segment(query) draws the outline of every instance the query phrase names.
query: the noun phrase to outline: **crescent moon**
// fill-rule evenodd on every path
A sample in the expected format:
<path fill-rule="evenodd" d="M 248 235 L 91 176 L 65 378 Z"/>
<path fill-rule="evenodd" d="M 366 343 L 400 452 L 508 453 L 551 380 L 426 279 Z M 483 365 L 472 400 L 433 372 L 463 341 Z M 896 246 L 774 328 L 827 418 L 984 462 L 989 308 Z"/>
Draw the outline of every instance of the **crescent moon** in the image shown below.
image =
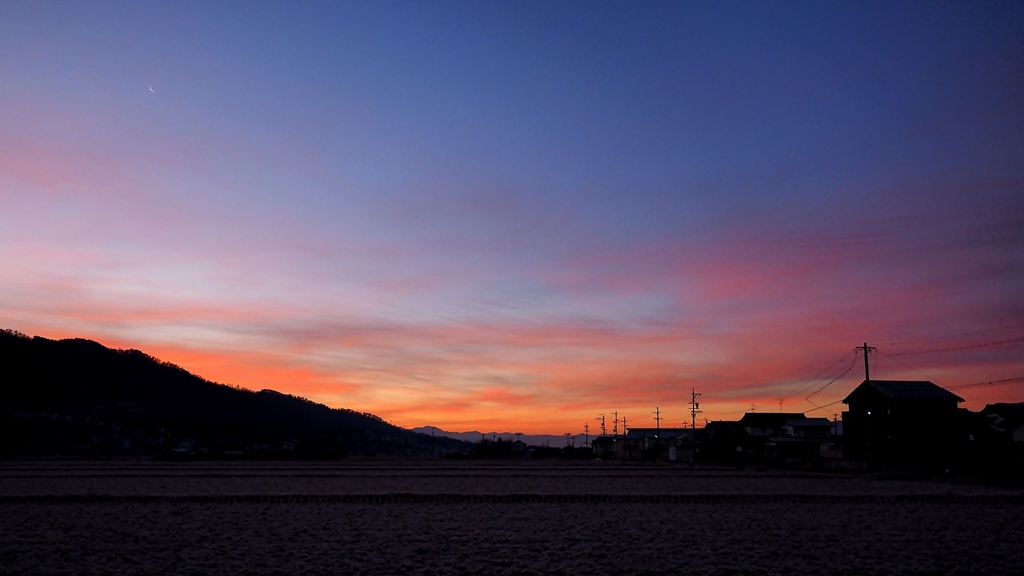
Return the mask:
<path fill-rule="evenodd" d="M 155 91 L 150 84 L 149 89 L 149 90 L 151 93 L 155 93 Z"/>

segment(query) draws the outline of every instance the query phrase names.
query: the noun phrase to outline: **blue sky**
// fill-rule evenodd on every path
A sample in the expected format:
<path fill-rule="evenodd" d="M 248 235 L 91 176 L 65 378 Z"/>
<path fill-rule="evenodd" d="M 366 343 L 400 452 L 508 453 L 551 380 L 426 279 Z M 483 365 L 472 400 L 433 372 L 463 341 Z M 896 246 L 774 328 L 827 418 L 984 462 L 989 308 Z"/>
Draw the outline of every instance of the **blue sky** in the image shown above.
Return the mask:
<path fill-rule="evenodd" d="M 866 340 L 882 343 L 876 357 L 891 377 L 926 378 L 948 386 L 1022 377 L 1024 325 L 1024 7 L 1019 3 L 829 2 L 217 2 L 19 2 L 0 7 L 0 281 L 0 324 L 35 335 L 91 337 L 113 346 L 141 348 L 217 381 L 296 393 L 336 406 L 369 411 L 402 425 L 574 432 L 595 411 L 646 414 L 656 405 L 683 418 L 690 388 L 700 388 L 712 419 L 737 417 L 752 404 L 806 411 L 839 399 L 859 381 L 853 373 L 810 402 L 797 394 L 815 374 Z M 969 388 L 968 407 L 1024 399 L 1017 386 Z M 907 356 L 901 353 L 954 348 L 958 351 Z"/>

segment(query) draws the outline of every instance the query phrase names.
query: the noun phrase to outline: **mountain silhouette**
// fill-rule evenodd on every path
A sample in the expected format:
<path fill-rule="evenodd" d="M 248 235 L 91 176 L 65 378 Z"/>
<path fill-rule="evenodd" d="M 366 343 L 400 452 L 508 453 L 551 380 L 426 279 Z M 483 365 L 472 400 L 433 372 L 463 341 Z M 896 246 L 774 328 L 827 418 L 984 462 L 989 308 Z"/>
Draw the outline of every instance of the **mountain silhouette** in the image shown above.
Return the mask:
<path fill-rule="evenodd" d="M 334 409 L 303 398 L 270 390 L 255 391 L 211 382 L 170 363 L 163 362 L 139 350 L 115 350 L 86 339 L 53 340 L 29 336 L 10 330 L 0 330 L 0 458 L 149 456 L 159 458 L 332 458 L 344 456 L 428 456 L 466 452 L 468 444 L 456 440 L 419 434 L 390 424 L 375 415 L 344 409 Z"/>

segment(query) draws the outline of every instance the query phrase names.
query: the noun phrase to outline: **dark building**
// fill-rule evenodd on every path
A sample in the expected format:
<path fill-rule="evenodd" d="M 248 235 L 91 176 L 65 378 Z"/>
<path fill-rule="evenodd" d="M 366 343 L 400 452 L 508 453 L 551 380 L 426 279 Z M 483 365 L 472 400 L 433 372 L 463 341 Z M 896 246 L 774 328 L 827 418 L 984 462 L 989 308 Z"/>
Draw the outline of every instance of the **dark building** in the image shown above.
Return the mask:
<path fill-rule="evenodd" d="M 966 437 L 958 404 L 965 400 L 929 381 L 865 380 L 842 401 L 849 406 L 843 413 L 844 439 L 844 458 L 863 461 L 874 467 L 929 468 L 942 468 Z"/>
<path fill-rule="evenodd" d="M 997 403 L 986 405 L 980 413 L 964 411 L 968 434 L 966 449 L 961 451 L 953 472 L 966 476 L 980 476 L 1003 482 L 1011 482 L 1024 487 L 1024 403 Z"/>
<path fill-rule="evenodd" d="M 616 445 L 616 458 L 626 460 L 665 460 L 677 462 L 692 462 L 694 453 L 694 431 L 686 428 L 630 428 L 628 432 L 620 438 Z"/>
<path fill-rule="evenodd" d="M 823 447 L 831 442 L 832 423 L 824 418 L 807 418 L 803 413 L 765 412 L 763 413 L 747 413 L 737 423 L 741 433 L 741 448 L 744 458 L 749 462 L 773 464 L 803 464 L 815 462 L 821 459 Z"/>
<path fill-rule="evenodd" d="M 595 438 L 592 443 L 596 457 L 607 459 L 626 460 L 666 460 L 676 462 L 692 462 L 695 451 L 695 434 L 693 430 L 685 428 L 630 428 L 628 432 L 622 435 L 606 435 Z M 696 434 L 698 443 L 700 434 Z"/>
<path fill-rule="evenodd" d="M 591 446 L 595 457 L 603 459 L 612 459 L 616 458 L 617 447 L 619 436 L 605 435 L 594 438 L 591 442 Z"/>
<path fill-rule="evenodd" d="M 802 413 L 766 412 L 755 413 L 751 412 L 744 415 L 739 421 L 740 427 L 745 431 L 747 435 L 753 438 L 764 438 L 782 435 L 784 431 L 787 421 L 798 420 L 805 420 L 806 416 Z"/>
<path fill-rule="evenodd" d="M 825 457 L 835 458 L 828 452 L 834 442 L 833 431 L 836 424 L 824 418 L 808 418 L 802 413 L 765 412 L 745 414 L 739 421 L 710 421 L 704 428 L 705 440 L 700 452 L 701 461 L 732 465 L 819 465 Z"/>
<path fill-rule="evenodd" d="M 991 430 L 1000 437 L 1001 441 L 1020 444 L 1024 442 L 1024 403 L 997 403 L 986 405 L 980 413 L 989 423 Z"/>
<path fill-rule="evenodd" d="M 738 421 L 712 421 L 707 423 L 703 429 L 705 436 L 705 442 L 701 452 L 701 460 L 705 462 L 721 464 L 737 465 L 746 463 L 746 458 L 743 449 L 744 432 Z"/>

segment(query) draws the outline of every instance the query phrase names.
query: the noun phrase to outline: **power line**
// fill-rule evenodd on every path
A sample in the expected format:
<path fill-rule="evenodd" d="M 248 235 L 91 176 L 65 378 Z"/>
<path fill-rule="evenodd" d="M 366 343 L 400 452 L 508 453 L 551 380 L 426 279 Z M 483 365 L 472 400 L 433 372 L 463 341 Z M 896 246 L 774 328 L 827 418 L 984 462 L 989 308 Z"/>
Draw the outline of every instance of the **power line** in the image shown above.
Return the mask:
<path fill-rule="evenodd" d="M 995 381 L 981 382 L 945 387 L 946 390 L 953 390 L 971 388 L 993 386 L 997 386 L 1020 382 L 1024 382 L 1024 377 L 1017 377 Z"/>
<path fill-rule="evenodd" d="M 820 406 L 812 404 L 814 402 L 810 403 L 816 407 L 807 412 L 811 412 L 826 408 L 833 405 L 843 402 L 843 399 L 839 400 L 838 400 Z"/>
<path fill-rule="evenodd" d="M 938 338 L 934 337 L 924 339 L 914 340 L 907 342 L 900 342 L 904 345 L 920 342 L 926 342 L 938 340 L 946 340 L 957 339 L 967 337 L 971 337 L 983 334 L 989 334 L 995 332 L 1011 332 L 1018 331 L 1024 327 L 1024 322 L 1004 326 L 1000 326 L 950 334 Z"/>
<path fill-rule="evenodd" d="M 917 373 L 924 377 L 928 380 L 934 382 L 934 379 L 929 375 L 907 364 L 895 355 L 887 354 L 882 355 L 886 357 L 891 358 L 907 369 Z"/>
<path fill-rule="evenodd" d="M 988 347 L 1019 342 L 1024 342 L 1024 337 L 1015 338 L 972 345 L 962 346 L 912 352 L 895 354 L 894 356 L 910 356 L 950 352 Z"/>
<path fill-rule="evenodd" d="M 811 397 L 819 393 L 828 387 L 836 381 L 850 372 L 856 363 L 858 349 L 855 349 L 849 366 L 840 374 L 804 398 L 809 402 Z"/>
<path fill-rule="evenodd" d="M 847 360 L 845 355 L 826 368 L 820 371 L 812 377 L 797 384 L 788 395 L 782 398 L 787 400 L 806 390 L 816 382 L 825 378 L 825 375 L 832 372 L 837 366 L 839 366 Z"/>

